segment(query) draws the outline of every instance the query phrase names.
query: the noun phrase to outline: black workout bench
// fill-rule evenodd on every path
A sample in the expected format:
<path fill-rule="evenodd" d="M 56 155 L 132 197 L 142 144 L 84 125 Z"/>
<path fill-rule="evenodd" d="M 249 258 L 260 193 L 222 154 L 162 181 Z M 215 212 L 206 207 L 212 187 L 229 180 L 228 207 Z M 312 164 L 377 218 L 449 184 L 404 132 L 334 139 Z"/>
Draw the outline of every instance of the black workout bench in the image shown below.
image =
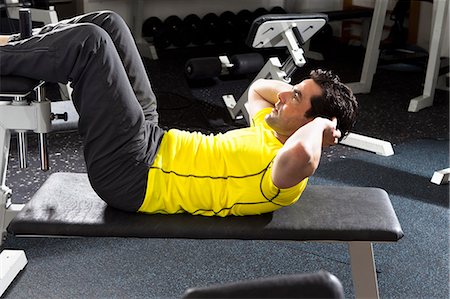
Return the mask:
<path fill-rule="evenodd" d="M 124 212 L 107 206 L 91 188 L 86 174 L 66 173 L 56 173 L 51 175 L 25 207 L 9 225 L 8 232 L 18 237 L 41 236 L 118 237 L 211 239 L 274 240 L 338 242 L 348 242 L 356 298 L 379 298 L 374 258 L 372 247 L 372 242 L 396 242 L 403 237 L 403 233 L 387 193 L 383 190 L 375 188 L 329 186 L 308 186 L 297 203 L 268 214 L 242 217 L 215 217 L 193 216 L 188 214 L 166 215 L 158 214 L 150 215 Z"/>

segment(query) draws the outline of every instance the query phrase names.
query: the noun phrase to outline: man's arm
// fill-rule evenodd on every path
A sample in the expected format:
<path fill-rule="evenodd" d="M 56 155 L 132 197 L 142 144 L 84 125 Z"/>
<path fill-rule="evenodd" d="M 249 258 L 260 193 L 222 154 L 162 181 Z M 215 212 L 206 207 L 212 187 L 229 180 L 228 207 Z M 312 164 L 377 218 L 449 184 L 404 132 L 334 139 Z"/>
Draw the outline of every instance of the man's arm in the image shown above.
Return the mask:
<path fill-rule="evenodd" d="M 250 87 L 248 93 L 248 104 L 249 102 L 248 112 L 251 120 L 255 114 L 262 109 L 269 107 L 273 107 L 278 100 L 278 93 L 282 91 L 288 90 L 293 88 L 293 86 L 289 84 L 279 80 L 263 79 L 257 79 Z"/>
<path fill-rule="evenodd" d="M 312 121 L 298 129 L 294 134 L 290 136 L 275 157 L 272 172 L 272 182 L 279 188 L 288 188 L 294 186 L 307 177 L 311 176 L 318 167 L 323 146 L 336 145 L 341 135 L 340 131 L 336 129 L 337 121 L 335 117 L 331 120 L 319 117 Z"/>

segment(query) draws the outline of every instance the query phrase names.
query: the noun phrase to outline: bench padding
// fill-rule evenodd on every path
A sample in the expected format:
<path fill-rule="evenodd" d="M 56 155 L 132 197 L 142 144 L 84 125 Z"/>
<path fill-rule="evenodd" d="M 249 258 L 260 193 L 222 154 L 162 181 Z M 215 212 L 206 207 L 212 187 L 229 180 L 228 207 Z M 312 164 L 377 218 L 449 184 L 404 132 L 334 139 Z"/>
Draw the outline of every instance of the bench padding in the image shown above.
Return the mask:
<path fill-rule="evenodd" d="M 215 239 L 289 240 L 386 241 L 397 241 L 403 236 L 403 232 L 393 209 L 387 193 L 383 190 L 375 188 L 324 186 L 308 186 L 301 198 L 296 204 L 265 215 L 238 217 L 214 217 L 194 216 L 186 214 L 170 215 L 153 215 L 123 212 L 107 206 L 92 190 L 86 174 L 58 173 L 51 175 L 26 206 L 9 225 L 8 231 L 18 236 L 58 236 L 137 237 Z"/>
<path fill-rule="evenodd" d="M 0 94 L 4 93 L 7 94 L 23 94 L 27 93 L 31 91 L 38 85 L 40 81 L 24 77 L 14 76 L 0 76 Z"/>

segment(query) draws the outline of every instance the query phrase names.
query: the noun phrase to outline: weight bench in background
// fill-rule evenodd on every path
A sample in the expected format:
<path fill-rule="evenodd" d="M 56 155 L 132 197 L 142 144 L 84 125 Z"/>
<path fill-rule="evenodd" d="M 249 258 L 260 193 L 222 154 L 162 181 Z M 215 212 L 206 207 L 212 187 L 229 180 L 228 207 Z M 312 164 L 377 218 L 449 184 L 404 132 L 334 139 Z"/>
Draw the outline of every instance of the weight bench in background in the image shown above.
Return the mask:
<path fill-rule="evenodd" d="M 188 214 L 166 215 L 158 214 L 150 215 L 124 212 L 107 206 L 91 188 L 86 174 L 64 173 L 54 173 L 49 178 L 9 225 L 8 232 L 18 237 L 44 236 L 118 237 L 218 239 L 269 240 L 348 242 L 355 293 L 358 298 L 379 298 L 372 244 L 374 242 L 395 242 L 402 238 L 403 233 L 387 193 L 381 189 L 373 188 L 325 186 L 308 186 L 297 203 L 268 214 L 254 216 L 234 217 L 215 217 L 193 216 Z"/>

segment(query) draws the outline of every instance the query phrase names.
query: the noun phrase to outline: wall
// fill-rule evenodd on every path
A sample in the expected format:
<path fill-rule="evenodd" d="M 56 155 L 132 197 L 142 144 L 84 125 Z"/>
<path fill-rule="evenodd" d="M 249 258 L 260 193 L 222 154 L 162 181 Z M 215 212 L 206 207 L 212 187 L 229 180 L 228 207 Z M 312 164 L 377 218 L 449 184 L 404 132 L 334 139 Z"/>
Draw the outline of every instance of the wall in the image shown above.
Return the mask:
<path fill-rule="evenodd" d="M 144 18 L 155 16 L 164 19 L 171 15 L 177 15 L 181 17 L 184 17 L 192 13 L 199 15 L 201 17 L 210 12 L 219 14 L 227 10 L 232 11 L 236 13 L 244 8 L 252 11 L 259 7 L 263 7 L 270 8 L 276 6 L 284 6 L 284 0 L 242 0 L 238 1 L 228 0 L 216 0 L 212 1 L 204 0 L 165 0 L 163 1 L 144 1 Z M 120 13 L 125 20 L 130 24 L 132 23 L 131 2 L 135 0 L 126 1 L 114 0 L 84 0 L 84 8 L 86 12 L 104 9 L 110 9 Z"/>
<path fill-rule="evenodd" d="M 312 12 L 329 11 L 338 10 L 342 9 L 343 4 L 343 0 L 302 0 L 300 1 L 294 1 L 292 7 L 294 11 L 303 12 Z"/>

